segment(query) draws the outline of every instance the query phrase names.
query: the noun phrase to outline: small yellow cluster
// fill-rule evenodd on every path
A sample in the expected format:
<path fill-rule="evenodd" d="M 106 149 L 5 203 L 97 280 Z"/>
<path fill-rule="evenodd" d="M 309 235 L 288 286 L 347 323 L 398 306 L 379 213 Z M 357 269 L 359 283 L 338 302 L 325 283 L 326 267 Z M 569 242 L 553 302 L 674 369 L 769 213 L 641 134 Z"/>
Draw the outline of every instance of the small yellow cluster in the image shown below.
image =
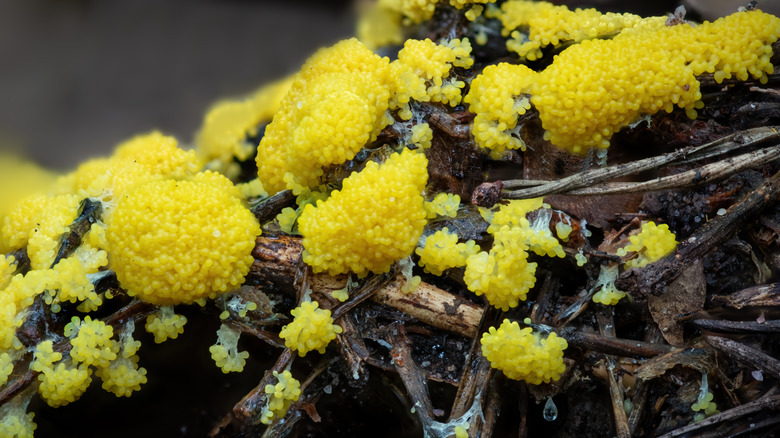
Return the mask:
<path fill-rule="evenodd" d="M 677 243 L 675 235 L 670 231 L 667 224 L 656 225 L 653 221 L 649 221 L 642 224 L 640 232 L 629 237 L 631 244 L 617 250 L 617 255 L 624 257 L 630 252 L 636 253 L 637 257 L 626 262 L 624 267 L 629 268 L 637 267 L 641 268 L 660 259 L 673 251 L 676 247 Z"/>
<path fill-rule="evenodd" d="M 152 303 L 165 305 L 188 303 L 239 287 L 254 260 L 251 254 L 256 236 L 260 234 L 260 228 L 253 214 L 243 206 L 239 192 L 226 177 L 207 171 L 190 180 L 164 180 L 147 183 L 121 198 L 107 221 L 106 237 L 111 250 L 110 264 L 123 288 L 131 295 Z"/>
<path fill-rule="evenodd" d="M 162 306 L 158 311 L 148 316 L 146 322 L 145 327 L 146 331 L 153 334 L 156 343 L 161 343 L 169 339 L 176 339 L 179 334 L 183 333 L 187 318 L 174 312 L 173 306 Z"/>
<path fill-rule="evenodd" d="M 542 197 L 519 201 L 511 201 L 492 214 L 485 214 L 491 223 L 487 230 L 495 240 L 489 252 L 482 251 L 468 258 L 464 275 L 464 280 L 471 291 L 478 295 L 485 295 L 490 304 L 505 311 L 518 305 L 520 300 L 525 300 L 527 293 L 535 284 L 535 274 L 537 263 L 528 263 L 529 250 L 541 256 L 565 257 L 562 245 L 553 235 L 550 229 L 550 222 L 552 218 L 552 210 L 543 204 Z M 536 211 L 536 216 L 532 224 L 526 216 L 530 211 Z"/>
<path fill-rule="evenodd" d="M 450 233 L 448 227 L 444 228 L 427 237 L 423 246 L 416 249 L 416 253 L 420 256 L 419 264 L 425 271 L 434 275 L 440 275 L 446 270 L 451 268 L 465 266 L 469 257 L 478 253 L 480 249 L 472 239 L 464 243 L 458 243 L 458 236 L 454 233 Z"/>
<path fill-rule="evenodd" d="M 490 362 L 492 367 L 501 370 L 507 377 L 536 385 L 558 379 L 565 370 L 565 366 L 563 362 L 563 352 L 568 346 L 568 342 L 553 332 L 544 338 L 529 327 L 521 329 L 517 322 L 505 318 L 499 328 L 490 327 L 488 332 L 481 337 L 482 353 Z"/>
<path fill-rule="evenodd" d="M 57 189 L 69 193 L 77 193 L 81 198 L 93 197 L 108 201 L 114 200 L 142 184 L 166 178 L 183 178 L 193 175 L 199 167 L 195 152 L 179 149 L 177 140 L 173 137 L 163 135 L 157 131 L 147 134 L 137 136 L 119 145 L 111 157 L 94 159 L 81 164 L 74 172 L 63 177 L 57 182 Z M 104 206 L 110 209 L 114 204 L 109 202 Z"/>
<path fill-rule="evenodd" d="M 594 295 L 592 299 L 594 302 L 606 305 L 616 305 L 626 294 L 626 292 L 619 290 L 615 285 L 615 281 L 617 278 L 619 271 L 618 264 L 613 265 L 602 265 L 600 271 L 599 276 L 594 287 L 594 288 L 599 289 Z"/>
<path fill-rule="evenodd" d="M 327 346 L 342 330 L 341 326 L 334 324 L 330 310 L 318 308 L 319 304 L 315 301 L 307 301 L 291 311 L 294 320 L 282 328 L 279 335 L 285 342 L 286 346 L 298 352 L 299 356 L 303 357 L 310 351 L 316 350 L 320 353 L 324 353 Z"/>
<path fill-rule="evenodd" d="M 237 344 L 241 333 L 225 324 L 222 324 L 217 332 L 218 338 L 216 344 L 212 345 L 209 349 L 212 358 L 218 367 L 226 374 L 232 372 L 242 372 L 246 363 L 246 359 L 249 357 L 249 353 L 245 351 L 239 352 Z"/>
<path fill-rule="evenodd" d="M 61 361 L 62 354 L 53 350 L 53 341 L 47 340 L 36 345 L 35 358 L 29 367 L 34 371 L 40 372 L 38 379 L 40 383 L 38 387 L 38 392 L 50 406 L 57 407 L 65 405 L 78 399 L 86 390 L 91 382 L 91 370 L 88 365 L 78 363 L 71 359 Z"/>
<path fill-rule="evenodd" d="M 474 64 L 471 55 L 471 46 L 468 39 L 463 39 L 454 39 L 437 44 L 429 39 L 421 40 L 410 39 L 404 42 L 404 47 L 398 52 L 398 59 L 392 63 L 391 67 L 395 81 L 390 109 L 399 109 L 399 116 L 405 120 L 410 120 L 413 116 L 410 104 L 411 99 L 420 102 L 439 102 L 453 106 L 459 105 L 462 99 L 461 91 L 465 86 L 465 82 L 447 79 L 453 67 L 469 68 Z"/>
<path fill-rule="evenodd" d="M 368 272 L 380 273 L 388 271 L 393 263 L 411 254 L 414 249 L 426 223 L 422 192 L 427 182 L 427 160 L 423 154 L 406 149 L 402 152 L 394 154 L 383 163 L 369 162 L 363 170 L 344 179 L 342 190 L 333 192 L 327 201 L 318 200 L 315 206 L 307 204 L 298 220 L 298 228 L 303 236 L 303 260 L 317 272 L 328 271 L 331 275 L 352 272 L 364 277 Z"/>
<path fill-rule="evenodd" d="M 490 304 L 505 311 L 517 306 L 520 301 L 524 301 L 528 292 L 535 284 L 536 279 L 535 275 L 537 263 L 528 263 L 527 247 L 523 241 L 523 231 L 519 228 L 503 227 L 499 232 L 493 233 L 494 242 L 489 252 L 482 251 L 468 258 L 464 275 L 464 280 L 469 290 L 479 296 L 484 294 Z"/>
<path fill-rule="evenodd" d="M 438 216 L 453 218 L 457 216 L 458 209 L 460 208 L 460 203 L 461 199 L 459 195 L 449 193 L 441 192 L 436 194 L 431 201 L 425 201 L 424 206 L 428 219 L 432 219 Z"/>
<path fill-rule="evenodd" d="M 535 60 L 541 57 L 542 53 L 541 49 L 549 45 L 556 46 L 566 43 L 576 43 L 584 40 L 602 37 L 618 33 L 623 29 L 632 27 L 643 21 L 642 17 L 632 14 L 602 13 L 593 8 L 571 10 L 565 6 L 559 6 L 548 2 L 511 0 L 503 3 L 500 9 L 492 9 L 487 13 L 500 19 L 503 26 L 502 35 L 513 37 L 507 41 L 507 48 L 527 60 Z M 666 17 L 657 17 L 663 26 Z M 528 29 L 527 33 L 521 33 L 518 28 Z"/>
<path fill-rule="evenodd" d="M 116 359 L 119 348 L 119 344 L 112 339 L 113 333 L 113 328 L 101 321 L 97 320 L 92 320 L 90 316 L 85 316 L 83 322 L 78 316 L 74 316 L 64 329 L 64 335 L 71 338 L 70 342 L 72 346 L 70 353 L 70 358 L 89 367 L 93 365 L 99 368 L 106 367 L 112 360 Z"/>
<path fill-rule="evenodd" d="M 27 396 L 20 396 L 7 401 L 0 407 L 0 431 L 2 431 L 3 437 L 12 438 L 33 438 L 37 426 L 33 420 L 35 414 L 26 412 L 32 393 Z"/>
<path fill-rule="evenodd" d="M 342 41 L 330 48 L 320 50 L 310 58 L 293 78 L 292 84 L 257 148 L 258 177 L 267 191 L 271 194 L 298 186 L 311 187 L 318 185 L 325 166 L 341 163 L 352 158 L 368 142 L 374 139 L 391 120 L 386 113 L 390 96 L 391 73 L 388 59 L 377 56 L 355 38 Z"/>
<path fill-rule="evenodd" d="M 472 81 L 470 90 L 464 99 L 465 103 L 469 104 L 469 109 L 476 115 L 473 124 L 472 132 L 476 142 L 480 147 L 488 149 L 491 157 L 498 159 L 508 150 L 518 149 L 525 150 L 525 144 L 520 136 L 519 129 L 523 126 L 518 124 L 518 117 L 524 115 L 531 107 L 528 93 L 537 76 L 536 72 L 523 65 L 513 65 L 505 63 L 485 67 L 482 73 Z"/>
<path fill-rule="evenodd" d="M 112 360 L 108 366 L 96 369 L 96 375 L 102 379 L 102 388 L 118 397 L 128 397 L 135 391 L 140 390 L 140 386 L 147 382 L 146 369 L 138 367 L 139 355 L 138 357 L 137 352 L 141 345 L 140 341 L 134 340 L 132 334 L 135 328 L 135 322 L 129 321 L 123 329 L 118 343 L 120 347 L 116 359 Z"/>
<path fill-rule="evenodd" d="M 235 158 L 241 161 L 247 160 L 255 150 L 256 145 L 249 143 L 247 139 L 256 135 L 258 129 L 262 123 L 270 122 L 280 105 L 282 99 L 289 89 L 292 83 L 292 78 L 286 78 L 276 82 L 266 85 L 244 100 L 238 101 L 226 101 L 217 103 L 208 111 L 196 140 L 196 152 L 200 160 L 210 168 L 224 173 L 230 171 L 230 165 Z"/>
<path fill-rule="evenodd" d="M 264 389 L 268 397 L 268 401 L 261 414 L 261 422 L 264 424 L 269 424 L 276 419 L 284 417 L 292 403 L 299 400 L 301 393 L 300 386 L 300 382 L 291 375 L 290 371 L 285 370 L 282 374 L 273 370 L 273 376 L 279 381 L 274 385 L 268 384 Z"/>

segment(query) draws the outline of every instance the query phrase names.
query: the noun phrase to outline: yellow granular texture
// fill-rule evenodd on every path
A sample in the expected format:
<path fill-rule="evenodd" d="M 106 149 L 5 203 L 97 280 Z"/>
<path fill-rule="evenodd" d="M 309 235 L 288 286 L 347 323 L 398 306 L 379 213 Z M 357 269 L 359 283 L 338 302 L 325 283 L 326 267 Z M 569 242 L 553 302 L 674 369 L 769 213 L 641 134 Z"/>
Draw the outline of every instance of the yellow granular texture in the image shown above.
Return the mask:
<path fill-rule="evenodd" d="M 666 26 L 664 17 L 653 17 L 636 21 L 633 16 L 620 16 L 583 11 L 567 12 L 564 16 L 578 17 L 597 24 L 577 24 L 567 30 L 567 20 L 559 21 L 553 12 L 538 29 L 551 27 L 546 36 L 536 35 L 538 45 L 554 44 L 562 38 L 573 41 L 599 34 L 612 28 L 626 27 L 613 39 L 585 39 L 561 52 L 544 71 L 536 73 L 525 67 L 502 64 L 487 67 L 473 82 L 471 90 L 464 100 L 476 115 L 472 132 L 478 145 L 490 149 L 492 158 L 498 158 L 505 149 L 523 148 L 516 119 L 530 108 L 528 101 L 538 110 L 545 131 L 545 138 L 557 146 L 581 155 L 593 148 L 606 149 L 613 134 L 641 117 L 663 110 L 670 112 L 676 107 L 684 109 L 689 117 L 694 118 L 701 99 L 697 75 L 712 73 L 718 82 L 731 77 L 746 81 L 750 76 L 764 82 L 773 69 L 771 44 L 780 37 L 780 19 L 757 10 L 738 12 L 713 22 L 695 26 L 688 23 Z M 524 2 L 506 2 L 504 8 L 526 8 L 559 10 L 549 4 Z M 522 25 L 522 21 L 512 21 L 508 26 Z M 573 31 L 581 26 L 581 33 Z M 614 24 L 602 24 L 616 20 Z"/>
<path fill-rule="evenodd" d="M 0 407 L 0 430 L 5 438 L 33 438 L 37 426 L 33 421 L 35 413 L 30 412 L 26 412 L 32 394 L 28 394 L 10 399 Z"/>
<path fill-rule="evenodd" d="M 453 218 L 457 216 L 457 212 L 460 206 L 460 195 L 441 192 L 434 196 L 433 200 L 424 202 L 424 207 L 426 211 L 428 220 L 440 216 Z"/>
<path fill-rule="evenodd" d="M 482 353 L 490 362 L 492 367 L 500 370 L 508 377 L 515 380 L 522 380 L 530 384 L 536 385 L 558 379 L 566 368 L 563 362 L 563 352 L 568 346 L 567 341 L 553 332 L 544 338 L 538 333 L 534 333 L 530 327 L 521 329 L 517 322 L 505 318 L 499 328 L 492 327 L 481 337 Z"/>
<path fill-rule="evenodd" d="M 388 59 L 377 56 L 356 39 L 352 38 L 338 43 L 332 47 L 320 50 L 305 63 L 300 72 L 295 75 L 290 90 L 281 102 L 280 108 L 267 128 L 257 150 L 258 177 L 269 194 L 274 194 L 286 188 L 313 187 L 319 184 L 325 166 L 341 163 L 352 158 L 366 143 L 375 138 L 390 121 L 386 113 L 389 97 L 390 70 Z"/>
<path fill-rule="evenodd" d="M 382 8 L 402 14 L 406 19 L 408 24 L 419 23 L 430 19 L 433 15 L 437 6 L 444 1 L 438 0 L 379 0 L 378 4 Z M 462 9 L 473 4 L 493 3 L 496 0 L 449 0 L 448 4 L 458 9 Z"/>
<path fill-rule="evenodd" d="M 316 206 L 306 205 L 298 221 L 298 228 L 303 237 L 303 260 L 317 272 L 328 271 L 331 275 L 352 272 L 364 277 L 368 272 L 380 273 L 387 272 L 394 262 L 410 255 L 414 249 L 426 223 L 422 192 L 427 182 L 427 160 L 423 154 L 406 149 L 402 153 L 393 155 L 382 165 L 370 161 L 361 172 L 353 174 L 344 180 L 342 190 L 334 191 L 326 201 L 317 201 Z"/>
<path fill-rule="evenodd" d="M 92 320 L 90 316 L 86 316 L 82 322 L 79 317 L 73 316 L 71 323 L 67 324 L 65 328 L 65 335 L 71 338 L 71 346 L 70 357 L 74 362 L 81 363 L 87 366 L 106 367 L 112 361 L 116 359 L 120 346 L 117 342 L 111 339 L 113 335 L 113 327 L 98 320 Z"/>
<path fill-rule="evenodd" d="M 107 200 L 118 199 L 124 194 L 145 183 L 165 178 L 184 178 L 192 175 L 198 170 L 198 161 L 194 151 L 186 151 L 179 148 L 175 138 L 156 132 L 137 136 L 119 145 L 111 157 L 95 159 L 85 162 L 72 173 L 62 178 L 58 183 L 61 190 Z"/>
<path fill-rule="evenodd" d="M 413 116 L 409 103 L 412 99 L 420 102 L 427 101 L 439 102 L 455 106 L 461 102 L 461 89 L 465 87 L 465 82 L 461 81 L 448 79 L 452 67 L 470 68 L 473 64 L 473 60 L 470 55 L 472 49 L 468 38 L 445 41 L 440 44 L 435 43 L 429 39 L 421 40 L 410 39 L 405 41 L 404 46 L 398 53 L 398 59 L 391 64 L 392 75 L 394 79 L 392 100 L 389 105 L 391 109 L 400 109 L 399 114 L 402 119 L 410 120 Z"/>
<path fill-rule="evenodd" d="M 137 352 L 141 345 L 140 341 L 134 340 L 132 334 L 135 328 L 135 322 L 131 321 L 125 325 L 121 334 L 119 343 L 121 347 L 116 359 L 112 360 L 108 366 L 97 369 L 96 374 L 102 381 L 102 388 L 107 391 L 112 393 L 118 397 L 128 397 L 135 391 L 140 390 L 140 386 L 147 382 L 146 369 L 138 366 L 139 357 Z"/>
<path fill-rule="evenodd" d="M 285 342 L 286 346 L 298 352 L 299 356 L 303 357 L 310 351 L 317 350 L 320 354 L 324 353 L 327 346 L 343 330 L 340 326 L 333 323 L 330 310 L 319 309 L 317 301 L 302 302 L 300 306 L 292 310 L 293 321 L 282 328 L 279 335 Z"/>
<path fill-rule="evenodd" d="M 222 324 L 217 332 L 218 338 L 217 342 L 208 348 L 212 358 L 218 367 L 226 374 L 232 372 L 242 372 L 246 363 L 246 359 L 249 357 L 249 353 L 245 351 L 239 352 L 237 344 L 241 333 L 225 324 Z"/>
<path fill-rule="evenodd" d="M 492 158 L 499 158 L 508 150 L 518 149 L 525 150 L 525 144 L 519 135 L 518 117 L 524 114 L 531 107 L 529 99 L 531 87 L 537 77 L 537 73 L 523 65 L 513 65 L 505 63 L 485 67 L 482 73 L 472 81 L 470 91 L 462 101 L 468 104 L 471 112 L 475 114 L 472 131 L 475 140 L 480 147 L 488 149 Z"/>
<path fill-rule="evenodd" d="M 69 226 L 77 216 L 80 199 L 75 195 L 63 194 L 54 196 L 40 195 L 34 195 L 22 201 L 3 219 L 2 234 L 6 240 L 5 244 L 11 249 L 19 249 L 27 245 L 28 255 L 33 269 L 48 269 L 55 259 L 60 237 L 69 230 Z"/>
<path fill-rule="evenodd" d="M 559 6 L 548 2 L 530 1 L 507 1 L 502 4 L 498 15 L 503 25 L 502 34 L 513 38 L 507 41 L 507 48 L 523 58 L 534 60 L 542 56 L 541 49 L 549 45 L 557 46 L 563 43 L 579 42 L 583 40 L 601 37 L 617 33 L 624 28 L 630 28 L 642 22 L 643 18 L 632 14 L 602 13 L 593 8 L 571 10 L 564 6 Z M 529 29 L 526 35 L 514 30 L 519 28 Z M 662 25 L 667 17 L 659 17 L 658 24 Z"/>
<path fill-rule="evenodd" d="M 525 300 L 528 292 L 535 284 L 536 279 L 535 275 L 537 263 L 529 263 L 526 243 L 521 228 L 504 226 L 493 234 L 495 243 L 489 252 L 482 251 L 468 258 L 464 275 L 464 280 L 469 290 L 479 296 L 484 294 L 490 304 L 505 311 L 517 306 L 519 302 Z"/>
<path fill-rule="evenodd" d="M 69 361 L 67 362 L 61 362 L 49 368 L 44 368 L 38 378 L 39 382 L 38 391 L 44 400 L 52 407 L 60 407 L 76 400 L 85 392 L 91 382 L 91 369 L 85 364 L 75 365 Z"/>
<path fill-rule="evenodd" d="M 13 371 L 14 367 L 14 363 L 13 358 L 6 352 L 2 352 L 4 353 L 0 353 L 0 385 L 5 385 L 7 382 L 10 375 Z"/>
<path fill-rule="evenodd" d="M 229 163 L 235 158 L 242 161 L 248 159 L 256 148 L 256 144 L 251 144 L 246 141 L 247 137 L 255 136 L 260 125 L 271 120 L 278 109 L 283 98 L 292 84 L 292 76 L 264 86 L 246 99 L 239 101 L 225 101 L 217 103 L 207 112 L 202 126 L 195 141 L 197 155 L 203 163 L 215 163 L 209 167 L 224 171 Z"/>
<path fill-rule="evenodd" d="M 416 249 L 416 253 L 420 256 L 419 264 L 425 271 L 436 275 L 440 275 L 446 270 L 451 268 L 465 266 L 469 257 L 478 253 L 480 249 L 472 239 L 464 243 L 458 243 L 458 236 L 454 233 L 450 233 L 448 227 L 444 228 L 427 237 L 423 246 Z"/>
<path fill-rule="evenodd" d="M 0 291 L 4 290 L 10 282 L 17 265 L 14 257 L 9 255 L 0 255 Z"/>
<path fill-rule="evenodd" d="M 613 39 L 584 41 L 563 51 L 548 68 L 541 72 L 532 92 L 531 102 L 539 111 L 546 138 L 559 147 L 581 154 L 592 148 L 607 148 L 612 134 L 644 115 L 654 114 L 660 110 L 671 112 L 675 106 L 682 108 L 693 118 L 701 95 L 696 75 L 714 71 L 717 81 L 734 76 L 744 81 L 750 76 L 764 81 L 773 68 L 770 62 L 772 44 L 780 35 L 780 19 L 759 11 L 744 11 L 695 27 L 686 23 L 673 26 L 628 29 Z"/>
<path fill-rule="evenodd" d="M 155 343 L 161 343 L 169 339 L 176 339 L 179 334 L 183 333 L 187 319 L 185 316 L 174 313 L 173 306 L 167 305 L 161 307 L 159 311 L 147 317 L 145 327 L 146 331 L 154 335 Z"/>
<path fill-rule="evenodd" d="M 617 255 L 624 256 L 629 252 L 633 252 L 637 253 L 637 258 L 628 261 L 624 264 L 627 269 L 636 267 L 641 268 L 660 259 L 675 250 L 677 244 L 676 237 L 669 229 L 667 224 L 656 225 L 653 221 L 649 221 L 642 224 L 640 232 L 629 237 L 631 243 L 628 245 L 618 250 Z"/>
<path fill-rule="evenodd" d="M 260 421 L 264 424 L 269 424 L 273 421 L 284 417 L 292 403 L 299 400 L 301 394 L 300 383 L 297 379 L 293 378 L 291 372 L 286 370 L 282 373 L 273 370 L 273 376 L 279 381 L 275 385 L 269 384 L 263 389 L 267 396 L 267 404 L 263 408 Z"/>
<path fill-rule="evenodd" d="M 142 186 L 121 198 L 107 220 L 106 238 L 111 249 L 110 266 L 115 271 L 121 286 L 131 295 L 152 303 L 166 305 L 193 302 L 201 298 L 212 297 L 240 286 L 254 259 L 251 254 L 256 236 L 260 234 L 260 228 L 253 214 L 241 204 L 240 192 L 225 178 L 209 171 L 191 180 L 169 180 L 155 181 Z"/>

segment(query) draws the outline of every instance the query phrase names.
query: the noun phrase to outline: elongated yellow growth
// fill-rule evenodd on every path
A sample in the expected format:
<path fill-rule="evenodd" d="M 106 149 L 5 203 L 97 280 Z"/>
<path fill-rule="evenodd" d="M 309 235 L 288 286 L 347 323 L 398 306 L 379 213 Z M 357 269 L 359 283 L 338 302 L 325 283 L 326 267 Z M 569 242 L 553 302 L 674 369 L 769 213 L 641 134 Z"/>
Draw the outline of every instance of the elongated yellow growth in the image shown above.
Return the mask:
<path fill-rule="evenodd" d="M 488 332 L 483 334 L 481 341 L 482 347 L 482 353 L 490 362 L 492 367 L 501 370 L 507 377 L 536 385 L 558 379 L 565 369 L 563 361 L 563 352 L 568 346 L 567 341 L 553 332 L 544 338 L 529 327 L 521 329 L 517 322 L 505 319 L 498 329 L 491 327 Z"/>
<path fill-rule="evenodd" d="M 370 272 L 378 273 L 387 272 L 393 263 L 411 254 L 415 248 L 426 222 L 422 193 L 427 181 L 427 160 L 423 154 L 407 149 L 400 153 L 394 154 L 381 165 L 370 161 L 361 172 L 353 174 L 344 180 L 342 190 L 333 192 L 327 201 L 318 200 L 316 206 L 306 205 L 298 221 L 298 228 L 303 236 L 303 260 L 316 272 L 326 271 L 333 275 L 350 272 L 363 276 Z"/>
<path fill-rule="evenodd" d="M 480 146 L 491 149 L 493 157 L 506 149 L 522 147 L 516 125 L 517 116 L 525 113 L 526 107 L 525 96 L 530 96 L 530 103 L 537 109 L 548 140 L 557 146 L 581 155 L 594 148 L 606 149 L 614 133 L 645 115 L 651 115 L 661 110 L 670 112 L 676 107 L 684 109 L 689 117 L 695 118 L 701 97 L 696 76 L 711 72 L 717 82 L 734 77 L 741 81 L 752 77 L 764 83 L 773 69 L 771 44 L 780 37 L 780 18 L 756 10 L 738 12 L 713 22 L 695 26 L 688 23 L 666 26 L 664 17 L 652 17 L 633 24 L 610 40 L 585 40 L 566 49 L 543 71 L 536 73 L 523 66 L 500 65 L 486 68 L 464 100 L 475 114 L 474 137 Z M 549 40 L 552 45 L 557 37 L 540 37 L 539 42 Z M 572 30 L 565 30 L 565 34 L 572 36 Z M 582 38 L 575 35 L 573 41 Z"/>
<path fill-rule="evenodd" d="M 110 246 L 110 263 L 120 283 L 130 294 L 148 302 L 165 305 L 188 303 L 239 287 L 254 260 L 251 254 L 256 237 L 261 232 L 255 216 L 241 203 L 240 193 L 227 178 L 207 171 L 191 180 L 166 180 L 149 183 L 121 198 L 107 222 L 106 237 Z"/>

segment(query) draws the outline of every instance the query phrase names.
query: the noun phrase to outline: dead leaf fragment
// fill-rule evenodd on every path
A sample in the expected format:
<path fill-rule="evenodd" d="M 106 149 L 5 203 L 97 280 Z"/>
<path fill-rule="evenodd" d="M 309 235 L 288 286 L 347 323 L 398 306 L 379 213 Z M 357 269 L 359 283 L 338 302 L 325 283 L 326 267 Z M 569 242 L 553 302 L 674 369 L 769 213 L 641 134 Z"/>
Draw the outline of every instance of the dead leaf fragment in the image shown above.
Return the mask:
<path fill-rule="evenodd" d="M 658 326 L 664 339 L 670 344 L 678 347 L 684 345 L 683 328 L 679 321 L 681 317 L 703 309 L 706 296 L 706 281 L 702 264 L 699 258 L 694 263 L 684 269 L 680 276 L 671 283 L 667 292 L 661 296 L 648 296 L 648 306 L 653 319 Z"/>

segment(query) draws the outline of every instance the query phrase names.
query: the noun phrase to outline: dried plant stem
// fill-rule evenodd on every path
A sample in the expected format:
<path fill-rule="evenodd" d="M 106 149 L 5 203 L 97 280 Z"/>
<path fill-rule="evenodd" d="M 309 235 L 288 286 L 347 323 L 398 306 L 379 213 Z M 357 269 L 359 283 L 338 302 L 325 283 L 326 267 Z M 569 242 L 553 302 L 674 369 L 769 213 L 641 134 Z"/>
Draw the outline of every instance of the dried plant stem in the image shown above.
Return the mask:
<path fill-rule="evenodd" d="M 747 153 L 734 158 L 730 158 L 683 173 L 645 182 L 609 184 L 605 182 L 621 177 L 659 168 L 668 164 L 681 161 L 689 162 L 740 148 L 744 148 L 764 142 L 780 139 L 780 133 L 776 127 L 760 127 L 733 134 L 700 146 L 683 148 L 671 153 L 608 167 L 588 170 L 554 181 L 543 181 L 511 180 L 503 181 L 505 188 L 527 187 L 522 189 L 508 192 L 502 196 L 507 199 L 524 199 L 559 193 L 565 193 L 575 195 L 590 195 L 624 193 L 630 193 L 686 187 L 706 181 L 723 177 L 735 172 L 780 158 L 780 145 Z M 734 170 L 738 165 L 740 170 Z"/>
<path fill-rule="evenodd" d="M 777 379 L 780 379 L 780 361 L 756 349 L 739 342 L 719 336 L 705 335 L 704 340 L 717 349 L 737 359 L 763 371 Z"/>
<path fill-rule="evenodd" d="M 703 420 L 677 429 L 661 436 L 658 438 L 673 438 L 689 434 L 695 435 L 697 431 L 717 425 L 717 424 L 736 419 L 765 410 L 770 410 L 775 411 L 780 409 L 780 395 L 768 396 L 733 408 L 714 415 Z"/>

